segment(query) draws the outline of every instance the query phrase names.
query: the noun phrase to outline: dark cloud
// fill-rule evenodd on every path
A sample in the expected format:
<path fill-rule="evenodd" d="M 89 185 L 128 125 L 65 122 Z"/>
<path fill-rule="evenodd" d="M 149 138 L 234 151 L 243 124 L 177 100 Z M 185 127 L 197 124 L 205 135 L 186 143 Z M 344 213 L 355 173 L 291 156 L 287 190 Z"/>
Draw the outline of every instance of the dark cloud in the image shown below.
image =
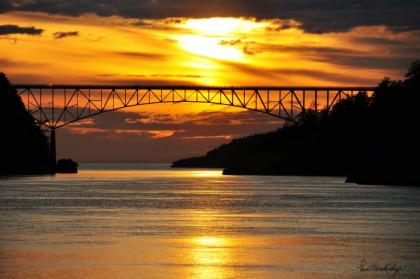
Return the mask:
<path fill-rule="evenodd" d="M 39 67 L 45 65 L 44 63 L 26 62 L 28 61 L 18 60 L 14 60 L 7 58 L 0 58 L 0 68 L 13 68 L 32 67 Z"/>
<path fill-rule="evenodd" d="M 418 56 L 413 53 L 420 53 L 420 47 L 415 47 L 413 50 L 410 46 L 406 48 L 401 46 L 391 47 L 384 45 L 387 47 L 385 53 L 376 52 L 378 53 L 355 51 L 344 49 L 335 48 L 303 47 L 300 50 L 296 49 L 299 54 L 309 60 L 349 67 L 349 66 L 361 69 L 383 69 L 396 70 L 406 68 L 408 64 Z M 338 76 L 332 75 L 333 80 L 343 80 Z M 359 76 L 358 79 L 363 80 L 363 76 Z"/>
<path fill-rule="evenodd" d="M 123 51 L 121 52 L 114 52 L 111 54 L 116 55 L 123 56 L 131 58 L 135 58 L 151 60 L 167 60 L 168 58 L 168 56 L 166 55 L 155 53 L 140 52 L 128 51 Z"/>
<path fill-rule="evenodd" d="M 251 75 L 263 77 L 276 78 L 280 83 L 289 80 L 290 75 L 309 78 L 313 78 L 326 83 L 326 84 L 332 81 L 344 84 L 359 84 L 361 85 L 376 84 L 378 80 L 366 77 L 357 74 L 350 76 L 337 73 L 319 70 L 299 69 L 287 69 L 263 68 L 236 62 L 223 62 L 224 65 L 230 68 L 234 71 Z M 349 64 L 344 64 L 345 59 L 340 56 L 338 57 L 342 60 L 333 62 L 337 64 L 341 62 L 344 66 L 348 66 L 351 62 L 352 65 L 363 64 L 372 68 L 381 68 L 375 66 L 374 60 L 370 61 L 365 61 L 364 59 L 360 59 L 357 61 L 353 61 L 349 57 L 347 63 Z M 389 60 L 376 58 L 376 62 L 387 63 L 394 66 L 393 62 L 385 62 Z M 320 55 L 319 61 L 321 61 L 321 56 Z M 327 60 L 327 58 L 322 58 L 323 59 Z"/>
<path fill-rule="evenodd" d="M 233 46 L 242 44 L 242 40 L 238 39 L 236 40 L 224 40 L 220 41 L 220 43 L 218 44 L 225 46 Z"/>
<path fill-rule="evenodd" d="M 180 24 L 186 21 L 186 18 L 164 18 L 159 20 L 145 19 L 140 19 L 136 22 L 131 25 L 143 28 L 159 30 L 164 30 L 168 31 L 177 29 L 172 25 Z"/>
<path fill-rule="evenodd" d="M 350 40 L 355 43 L 362 43 L 379 47 L 384 51 L 383 53 L 376 51 L 375 53 L 353 49 L 334 47 L 304 46 L 288 46 L 264 44 L 252 44 L 244 43 L 243 52 L 250 55 L 253 55 L 266 52 L 281 53 L 295 53 L 297 56 L 302 57 L 309 61 L 315 61 L 344 66 L 349 66 L 363 69 L 389 69 L 396 70 L 406 68 L 409 63 L 417 58 L 420 51 L 420 45 L 415 42 L 407 42 L 382 38 L 358 37 Z M 324 74 L 323 72 L 316 70 L 321 74 L 309 73 L 312 76 L 327 80 L 322 77 L 330 77 L 330 80 L 345 81 L 346 77 L 331 73 Z M 259 73 L 260 71 L 252 68 L 252 66 L 247 66 L 235 65 L 248 72 L 255 72 Z M 361 76 L 357 78 L 360 81 L 366 80 Z M 351 80 L 347 76 L 347 82 Z M 263 71 L 260 75 L 264 75 Z"/>
<path fill-rule="evenodd" d="M 8 2 L 10 1 L 0 1 L 0 12 L 5 12 L 9 11 L 13 9 L 13 6 Z"/>
<path fill-rule="evenodd" d="M 9 67 L 15 66 L 15 62 L 14 62 L 9 59 L 0 58 L 0 67 L 4 68 Z"/>
<path fill-rule="evenodd" d="M 9 0 L 0 5 L 0 10 L 5 11 L 15 10 L 38 11 L 70 15 L 79 15 L 85 13 L 94 13 L 104 16 L 117 15 L 125 17 L 138 18 L 194 17 L 229 16 L 244 16 L 262 18 L 274 18 L 295 19 L 303 23 L 305 29 L 315 32 L 324 32 L 342 30 L 361 25 L 387 25 L 394 28 L 415 29 L 420 29 L 420 5 L 418 0 L 332 0 L 217 0 L 207 1 L 185 0 L 117 0 L 113 1 L 107 0 L 94 1 L 88 0 L 40 0 L 23 2 L 17 6 L 12 4 L 13 0 Z"/>
<path fill-rule="evenodd" d="M 334 64 L 342 66 L 349 67 L 349 66 L 365 70 L 369 69 L 384 70 L 382 69 L 393 70 L 398 70 L 406 68 L 416 57 L 394 56 L 388 56 L 390 57 L 382 56 L 377 56 L 379 57 L 364 55 L 345 55 L 347 56 L 339 55 L 331 55 L 329 56 L 320 56 L 313 59 L 318 61 L 323 62 Z M 356 80 L 364 80 L 363 76 L 359 76 Z M 351 81 L 349 78 L 347 82 Z"/>
<path fill-rule="evenodd" d="M 32 83 L 34 84 L 39 83 L 39 81 L 44 79 L 44 76 L 40 74 L 28 73 L 14 73 L 10 74 L 7 74 L 9 79 L 13 85 L 18 83 L 18 81 L 22 81 L 22 80 L 28 83 Z M 39 65 L 38 63 L 37 67 L 41 67 L 44 65 Z M 14 65 L 19 65 L 14 62 L 13 61 Z"/>
<path fill-rule="evenodd" d="M 334 55 L 360 55 L 360 51 L 350 49 L 346 49 L 341 47 L 315 46 L 304 46 L 302 45 L 290 46 L 278 44 L 269 44 L 271 43 L 264 44 L 253 42 L 237 40 L 233 45 L 236 45 L 242 47 L 242 50 L 245 54 L 252 55 L 268 52 L 281 53 L 285 53 L 312 54 L 316 54 L 323 55 L 321 54 Z M 220 44 L 226 44 L 225 41 L 221 41 Z"/>
<path fill-rule="evenodd" d="M 17 34 L 34 35 L 41 35 L 44 30 L 42 29 L 31 26 L 32 27 L 23 27 L 16 25 L 0 25 L 0 35 L 13 35 Z"/>
<path fill-rule="evenodd" d="M 154 75 L 150 75 L 150 77 L 159 78 L 203 78 L 206 76 L 194 74 L 152 74 Z"/>
<path fill-rule="evenodd" d="M 378 82 L 378 80 L 374 78 L 369 78 L 362 76 L 354 77 L 350 77 L 347 75 L 340 74 L 332 72 L 328 72 L 319 70 L 314 70 L 300 69 L 296 70 L 292 69 L 279 69 L 273 71 L 279 74 L 285 76 L 292 75 L 306 77 L 314 78 L 327 83 L 334 81 L 343 84 L 348 84 L 350 80 L 358 84 L 374 84 Z"/>
<path fill-rule="evenodd" d="M 161 86 L 195 86 L 200 85 L 198 81 L 196 82 L 187 79 L 192 78 L 188 75 L 165 75 L 166 79 L 158 76 L 163 76 L 161 75 L 152 75 L 134 74 L 130 75 L 105 74 L 98 75 L 98 79 L 92 83 L 101 84 L 109 84 L 122 85 L 120 84 L 129 85 L 137 85 L 135 86 L 144 85 L 154 85 L 158 84 Z M 168 78 L 173 77 L 173 80 Z M 198 76 L 194 77 L 198 79 Z"/>
<path fill-rule="evenodd" d="M 54 38 L 57 39 L 62 39 L 68 37 L 72 37 L 79 36 L 79 32 L 77 31 L 71 31 L 69 32 L 57 32 L 53 33 Z"/>

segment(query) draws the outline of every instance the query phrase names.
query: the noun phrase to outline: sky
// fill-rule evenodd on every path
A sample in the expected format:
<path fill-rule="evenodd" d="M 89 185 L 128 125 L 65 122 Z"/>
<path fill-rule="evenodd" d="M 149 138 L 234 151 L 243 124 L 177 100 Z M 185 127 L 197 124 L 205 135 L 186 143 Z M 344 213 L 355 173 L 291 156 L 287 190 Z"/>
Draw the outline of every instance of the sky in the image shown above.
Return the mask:
<path fill-rule="evenodd" d="M 385 75 L 400 80 L 411 61 L 420 57 L 420 0 L 395 1 L 391 0 L 292 0 L 222 0 L 204 1 L 182 0 L 126 0 L 104 1 L 78 0 L 1 0 L 0 5 L 0 71 L 5 72 L 12 83 L 83 84 L 223 85 L 330 85 L 360 85 L 375 86 Z M 108 113 L 58 130 L 58 157 L 72 157 L 81 162 L 135 162 L 162 163 L 185 157 L 203 154 L 209 149 L 236 137 L 278 129 L 283 123 L 277 119 L 252 112 L 211 105 L 176 105 L 166 104 Z"/>

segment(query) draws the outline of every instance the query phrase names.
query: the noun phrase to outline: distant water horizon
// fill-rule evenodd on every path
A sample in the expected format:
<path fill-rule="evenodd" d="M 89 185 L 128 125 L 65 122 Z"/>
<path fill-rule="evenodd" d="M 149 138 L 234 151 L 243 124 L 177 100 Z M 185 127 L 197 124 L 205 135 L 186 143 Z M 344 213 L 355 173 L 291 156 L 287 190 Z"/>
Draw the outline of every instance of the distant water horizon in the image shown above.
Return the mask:
<path fill-rule="evenodd" d="M 420 274 L 420 188 L 346 184 L 343 177 L 247 176 L 224 176 L 221 169 L 171 169 L 169 164 L 90 164 L 82 163 L 78 175 L 58 174 L 54 176 L 25 176 L 0 178 L 0 278 L 268 278 L 418 278 Z"/>
<path fill-rule="evenodd" d="M 79 163 L 79 169 L 82 170 L 91 170 L 98 169 L 96 170 L 113 169 L 117 169 L 115 170 L 122 169 L 136 170 L 153 169 L 160 170 L 171 169 L 171 163 L 154 163 L 122 162 L 83 162 Z"/>

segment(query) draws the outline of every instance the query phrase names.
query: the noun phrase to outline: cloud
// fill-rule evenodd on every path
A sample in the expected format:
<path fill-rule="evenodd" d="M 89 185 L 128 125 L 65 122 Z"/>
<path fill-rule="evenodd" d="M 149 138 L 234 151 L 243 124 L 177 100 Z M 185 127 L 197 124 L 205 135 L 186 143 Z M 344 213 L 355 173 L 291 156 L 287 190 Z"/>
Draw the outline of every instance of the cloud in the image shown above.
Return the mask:
<path fill-rule="evenodd" d="M 120 135 L 130 135 L 145 136 L 152 139 L 162 139 L 174 136 L 178 131 L 176 130 L 153 130 L 133 129 L 119 129 L 115 130 L 111 130 L 113 132 Z"/>
<path fill-rule="evenodd" d="M 114 137 L 137 136 L 143 136 L 147 138 L 156 139 L 162 139 L 174 136 L 177 132 L 181 132 L 183 131 L 171 130 L 156 130 L 134 129 L 112 129 L 106 128 L 88 127 L 78 126 L 72 125 L 74 126 L 68 127 L 68 131 L 72 134 L 83 135 L 93 135 L 102 134 L 107 137 Z"/>
<path fill-rule="evenodd" d="M 195 74 L 153 74 L 149 76 L 151 77 L 158 78 L 202 78 L 206 76 Z"/>
<path fill-rule="evenodd" d="M 134 51 L 121 51 L 117 52 L 114 52 L 111 54 L 116 55 L 123 56 L 131 58 L 139 59 L 156 60 L 165 60 L 169 57 L 167 55 L 155 53 L 151 53 Z"/>
<path fill-rule="evenodd" d="M 10 2 L 11 6 L 15 7 L 19 7 L 23 5 L 31 4 L 35 3 L 35 0 L 11 0 Z"/>
<path fill-rule="evenodd" d="M 276 68 L 270 67 L 264 68 L 237 62 L 225 61 L 222 63 L 229 69 L 235 72 L 257 77 L 264 78 L 276 79 L 280 81 L 285 80 L 292 80 L 292 77 L 297 79 L 299 82 L 295 84 L 289 82 L 289 85 L 308 85 L 301 82 L 302 78 L 315 80 L 319 85 L 326 84 L 330 84 L 333 80 L 337 85 L 356 84 L 376 84 L 379 78 L 375 77 L 365 76 L 361 75 L 336 72 L 329 70 L 316 69 L 312 70 L 305 67 L 291 68 Z M 365 72 L 370 68 L 377 69 L 381 69 L 381 65 L 386 65 L 390 67 L 395 67 L 395 62 L 402 63 L 408 59 L 404 58 L 399 58 L 394 60 L 390 58 L 382 58 L 368 57 L 364 58 L 360 56 L 335 56 L 331 55 L 329 58 L 321 53 L 319 53 L 310 57 L 314 61 L 333 63 L 342 66 L 356 66 L 365 67 Z M 336 59 L 331 61 L 328 59 Z"/>
<path fill-rule="evenodd" d="M 200 83 L 189 80 L 187 79 L 194 78 L 198 79 L 198 76 L 184 75 L 165 75 L 167 79 L 158 77 L 163 75 L 159 74 L 154 75 L 136 74 L 124 75 L 116 74 L 99 74 L 97 80 L 92 80 L 91 83 L 104 84 L 114 84 L 119 85 L 123 84 L 125 85 L 146 86 L 151 85 L 156 86 L 157 83 L 160 86 L 196 86 Z"/>
<path fill-rule="evenodd" d="M 206 17 L 235 17 L 239 16 L 263 18 L 280 18 L 302 22 L 304 29 L 314 32 L 325 32 L 341 30 L 346 30 L 355 26 L 366 25 L 387 25 L 393 28 L 420 29 L 420 6 L 417 0 L 348 0 L 344 1 L 330 0 L 240 0 L 219 0 L 207 1 L 185 0 L 176 1 L 170 0 L 159 0 L 155 1 L 145 0 L 129 0 L 101 1 L 100 5 L 96 1 L 86 0 L 39 0 L 35 1 L 21 0 L 6 0 L 0 7 L 1 11 L 12 11 L 16 10 L 35 11 L 76 16 L 87 13 L 95 13 L 102 16 L 118 15 L 124 17 L 144 19 L 153 18 L 193 17 L 197 18 Z M 289 21 L 289 26 L 294 21 Z"/>
<path fill-rule="evenodd" d="M 77 31 L 70 31 L 68 32 L 57 32 L 53 33 L 54 38 L 57 39 L 62 39 L 66 37 L 70 37 L 79 36 L 79 32 Z"/>
<path fill-rule="evenodd" d="M 72 127 L 90 127 L 96 125 L 96 122 L 94 118 L 86 118 L 88 119 L 84 119 L 76 122 L 72 124 Z"/>
<path fill-rule="evenodd" d="M 238 45 L 242 43 L 242 40 L 238 39 L 234 40 L 222 40 L 218 43 L 221 45 L 226 46 L 234 46 Z"/>
<path fill-rule="evenodd" d="M 299 69 L 276 69 L 272 71 L 278 74 L 287 76 L 292 75 L 303 77 L 308 77 L 315 78 L 326 83 L 333 80 L 338 83 L 344 84 L 348 84 L 349 80 L 349 76 L 347 75 L 319 70 Z M 378 81 L 374 78 L 359 76 L 356 81 L 360 84 L 373 84 Z"/>
<path fill-rule="evenodd" d="M 7 68 L 19 66 L 19 63 L 18 63 L 14 61 L 9 60 L 11 59 L 1 58 L 0 59 L 0 67 L 5 68 Z"/>
<path fill-rule="evenodd" d="M 19 60 L 13 60 L 6 58 L 0 58 L 0 67 L 5 68 L 13 68 L 32 67 L 39 67 L 45 64 L 42 63 L 30 62 Z"/>
<path fill-rule="evenodd" d="M 187 20 L 187 18 L 181 17 L 168 17 L 164 18 L 144 19 L 140 19 L 135 22 L 134 21 L 131 25 L 145 29 L 150 29 L 162 31 L 169 31 L 177 29 L 178 28 L 174 25 L 179 25 L 183 23 Z"/>
<path fill-rule="evenodd" d="M 217 135 L 215 136 L 197 136 L 181 137 L 181 139 L 188 140 L 221 140 L 219 139 L 226 140 L 231 140 L 239 135 Z"/>
<path fill-rule="evenodd" d="M 143 74 L 134 74 L 122 75 L 106 74 L 102 74 L 98 76 L 105 77 L 120 77 L 122 76 L 134 78 L 202 78 L 206 76 L 194 74 L 151 74 L 147 75 Z"/>
<path fill-rule="evenodd" d="M 420 53 L 420 46 L 400 45 L 396 40 L 393 47 L 389 39 L 385 44 L 380 44 L 380 40 L 376 40 L 377 46 L 374 52 L 359 50 L 358 51 L 342 47 L 297 46 L 293 47 L 280 45 L 264 46 L 255 48 L 255 53 L 271 52 L 284 53 L 292 53 L 308 61 L 324 62 L 325 63 L 341 66 L 353 67 L 363 69 L 404 69 L 415 57 L 414 52 Z M 326 81 L 330 80 L 341 81 L 345 81 L 346 77 L 335 73 L 326 73 L 321 70 L 309 71 L 303 69 L 302 74 L 306 71 L 313 76 L 319 77 Z M 378 48 L 387 49 L 384 53 L 378 52 Z M 368 81 L 362 77 L 358 77 L 358 81 Z M 347 74 L 347 82 L 349 82 L 349 77 Z M 319 71 L 319 74 L 314 73 Z M 329 76 L 329 78 L 324 78 Z"/>
<path fill-rule="evenodd" d="M 0 25 L 0 35 L 9 35 L 18 34 L 31 35 L 33 36 L 42 34 L 44 30 L 42 29 L 31 26 L 32 27 L 21 27 L 17 25 Z"/>
<path fill-rule="evenodd" d="M 100 134 L 107 133 L 108 131 L 108 129 L 99 128 L 89 127 L 69 127 L 68 129 L 72 135 L 73 134 L 85 135 L 94 134 Z"/>

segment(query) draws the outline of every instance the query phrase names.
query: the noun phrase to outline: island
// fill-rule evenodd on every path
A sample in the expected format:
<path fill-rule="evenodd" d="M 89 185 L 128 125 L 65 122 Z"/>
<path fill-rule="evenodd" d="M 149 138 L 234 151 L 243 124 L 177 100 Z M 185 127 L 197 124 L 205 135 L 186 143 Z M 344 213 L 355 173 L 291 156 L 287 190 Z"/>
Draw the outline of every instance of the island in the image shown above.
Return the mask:
<path fill-rule="evenodd" d="M 58 159 L 55 169 L 56 173 L 77 173 L 78 171 L 78 163 L 73 161 L 72 159 L 60 159 L 59 161 Z"/>

